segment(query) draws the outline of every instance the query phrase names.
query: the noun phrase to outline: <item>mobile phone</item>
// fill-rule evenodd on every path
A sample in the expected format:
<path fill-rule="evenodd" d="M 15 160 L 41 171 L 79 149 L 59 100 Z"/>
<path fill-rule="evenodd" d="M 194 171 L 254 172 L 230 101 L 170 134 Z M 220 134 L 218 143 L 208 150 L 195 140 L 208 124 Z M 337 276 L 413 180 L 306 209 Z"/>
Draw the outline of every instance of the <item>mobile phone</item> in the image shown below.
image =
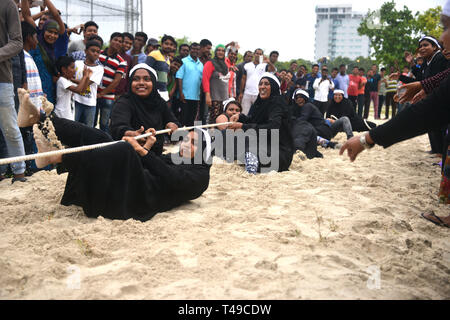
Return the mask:
<path fill-rule="evenodd" d="M 260 57 L 259 55 L 259 63 L 262 64 L 263 62 L 263 60 L 264 58 L 262 54 Z"/>
<path fill-rule="evenodd" d="M 31 4 L 31 7 L 43 7 L 44 5 L 44 1 L 42 0 L 33 0 Z"/>

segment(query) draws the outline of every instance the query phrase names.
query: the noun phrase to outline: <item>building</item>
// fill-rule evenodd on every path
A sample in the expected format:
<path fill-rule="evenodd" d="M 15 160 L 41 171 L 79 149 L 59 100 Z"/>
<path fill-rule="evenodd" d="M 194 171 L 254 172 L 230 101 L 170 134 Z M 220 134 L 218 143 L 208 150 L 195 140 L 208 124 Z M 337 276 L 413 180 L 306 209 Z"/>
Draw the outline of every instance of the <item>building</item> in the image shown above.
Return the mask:
<path fill-rule="evenodd" d="M 315 11 L 317 16 L 316 24 L 315 43 L 315 57 L 316 61 L 324 57 L 333 59 L 339 56 L 346 57 L 354 59 L 360 56 L 367 57 L 370 55 L 370 43 L 368 37 L 364 36 L 359 36 L 357 30 L 364 16 L 363 14 L 352 11 L 352 5 L 347 5 L 330 5 L 326 6 L 322 5 L 316 7 Z"/>
<path fill-rule="evenodd" d="M 61 13 L 63 20 L 69 27 L 73 27 L 91 20 L 95 21 L 100 26 L 99 30 L 99 34 L 103 39 L 108 43 L 110 35 L 114 32 L 129 32 L 133 34 L 138 31 L 143 31 L 142 8 L 142 0 L 63 0 L 51 0 Z M 74 34 L 70 40 L 76 40 L 81 37 Z"/>

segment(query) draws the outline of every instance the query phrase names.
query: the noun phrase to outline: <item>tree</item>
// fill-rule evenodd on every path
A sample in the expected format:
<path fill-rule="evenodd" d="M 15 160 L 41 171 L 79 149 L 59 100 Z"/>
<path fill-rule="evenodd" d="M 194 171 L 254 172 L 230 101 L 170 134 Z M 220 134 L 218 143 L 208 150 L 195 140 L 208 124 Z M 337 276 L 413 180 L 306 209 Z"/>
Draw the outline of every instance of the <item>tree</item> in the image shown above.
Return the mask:
<path fill-rule="evenodd" d="M 430 35 L 438 39 L 443 31 L 442 27 L 440 24 L 440 16 L 442 9 L 439 5 L 438 7 L 429 9 L 422 14 L 417 14 L 417 27 L 419 32 L 423 35 Z"/>
<path fill-rule="evenodd" d="M 395 8 L 395 2 L 391 1 L 383 4 L 378 12 L 369 10 L 367 15 L 362 21 L 358 30 L 358 34 L 368 36 L 374 51 L 373 58 L 387 66 L 396 66 L 403 61 L 404 53 L 406 51 L 414 52 L 417 47 L 418 34 L 417 21 L 411 11 L 405 6 L 400 11 Z M 376 16 L 379 21 L 374 21 Z"/>

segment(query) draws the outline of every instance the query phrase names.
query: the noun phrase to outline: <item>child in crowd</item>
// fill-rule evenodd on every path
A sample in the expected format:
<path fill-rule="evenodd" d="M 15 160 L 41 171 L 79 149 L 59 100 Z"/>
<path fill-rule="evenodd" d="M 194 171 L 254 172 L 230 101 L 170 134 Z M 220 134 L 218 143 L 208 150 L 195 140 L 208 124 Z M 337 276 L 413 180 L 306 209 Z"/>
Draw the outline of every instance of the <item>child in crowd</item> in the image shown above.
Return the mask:
<path fill-rule="evenodd" d="M 57 61 L 57 67 L 58 71 L 61 75 L 57 82 L 57 102 L 54 109 L 55 113 L 58 117 L 70 120 L 74 120 L 74 114 L 71 105 L 72 97 L 73 93 L 82 94 L 84 93 L 89 85 L 90 77 L 94 71 L 85 66 L 82 72 L 82 78 L 78 84 L 74 83 L 79 81 L 74 80 L 75 74 L 75 61 L 72 57 L 62 56 Z"/>
<path fill-rule="evenodd" d="M 79 60 L 75 62 L 75 80 L 82 80 L 85 67 L 92 70 L 92 74 L 89 78 L 89 85 L 83 93 L 74 95 L 75 105 L 75 121 L 83 123 L 91 127 L 94 127 L 95 116 L 97 101 L 97 89 L 101 82 L 103 77 L 104 69 L 102 65 L 97 65 L 96 61 L 98 60 L 101 49 L 99 41 L 88 41 L 86 45 L 86 57 L 85 61 Z"/>

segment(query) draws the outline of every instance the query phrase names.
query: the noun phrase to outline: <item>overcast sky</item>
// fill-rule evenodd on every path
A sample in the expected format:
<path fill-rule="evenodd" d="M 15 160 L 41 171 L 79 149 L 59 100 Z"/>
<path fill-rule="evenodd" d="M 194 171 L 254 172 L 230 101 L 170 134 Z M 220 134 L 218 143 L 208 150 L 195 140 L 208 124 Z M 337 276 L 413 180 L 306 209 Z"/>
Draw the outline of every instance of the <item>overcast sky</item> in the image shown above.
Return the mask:
<path fill-rule="evenodd" d="M 153 1 L 144 1 L 144 30 L 151 37 L 157 38 L 165 33 L 180 38 L 187 36 L 189 40 L 198 42 L 204 38 L 210 39 L 214 46 L 220 43 L 225 44 L 232 41 L 237 41 L 241 47 L 240 51 L 253 50 L 259 47 L 263 48 L 267 54 L 273 50 L 280 51 L 279 61 L 286 61 L 296 58 L 302 58 L 313 61 L 314 57 L 315 27 L 316 16 L 315 11 L 315 5 L 340 4 L 352 4 L 353 10 L 365 13 L 369 10 L 379 9 L 386 0 L 349 0 L 345 1 L 327 0 L 257 0 L 228 0 L 224 1 L 210 0 L 172 0 L 166 4 L 162 2 L 163 6 L 156 8 Z M 396 0 L 397 8 L 401 9 L 405 4 L 412 12 L 423 11 L 439 5 L 443 6 L 446 0 Z M 166 9 L 166 14 L 160 14 Z"/>

